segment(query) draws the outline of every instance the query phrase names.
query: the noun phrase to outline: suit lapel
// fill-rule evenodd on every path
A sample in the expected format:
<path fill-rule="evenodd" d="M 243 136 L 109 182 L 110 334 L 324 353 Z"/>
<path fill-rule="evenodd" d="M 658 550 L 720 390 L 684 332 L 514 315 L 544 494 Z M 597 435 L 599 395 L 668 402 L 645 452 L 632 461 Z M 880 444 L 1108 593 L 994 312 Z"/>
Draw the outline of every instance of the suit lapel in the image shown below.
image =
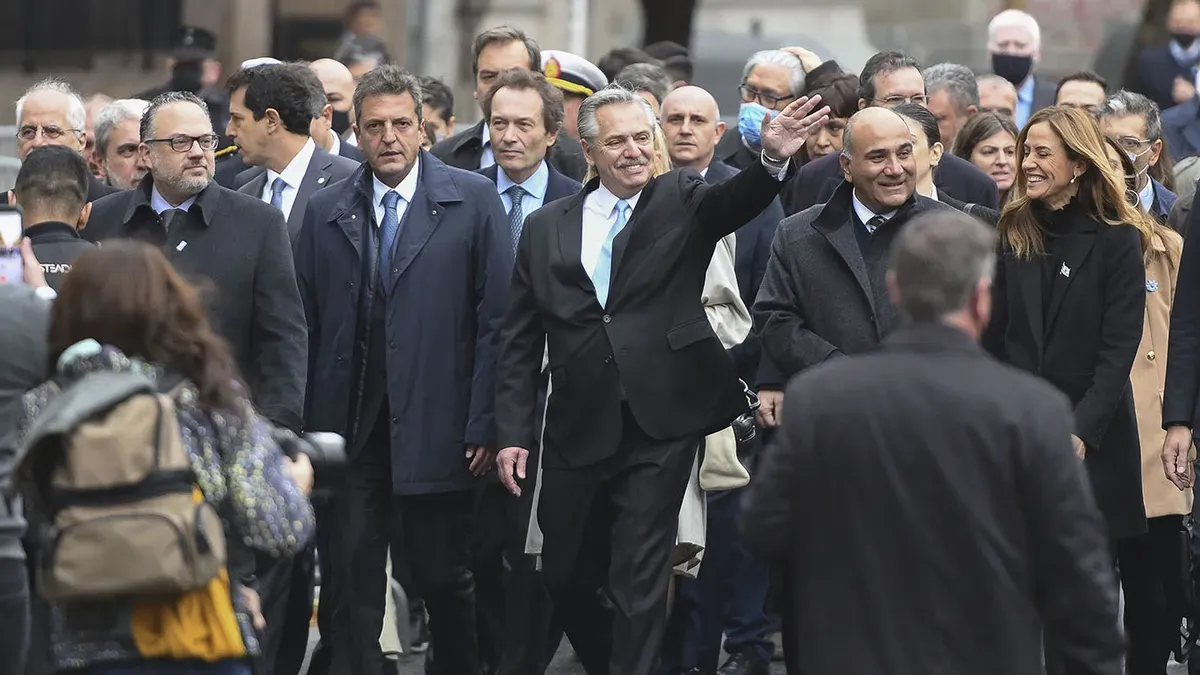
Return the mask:
<path fill-rule="evenodd" d="M 1060 309 L 1069 286 L 1077 275 L 1077 272 L 1092 250 L 1096 238 L 1091 231 L 1068 235 L 1064 254 L 1060 269 L 1055 271 L 1054 281 L 1051 288 L 1049 310 L 1046 315 L 1046 330 L 1053 329 L 1055 319 Z"/>
<path fill-rule="evenodd" d="M 418 186 L 411 203 L 402 217 L 394 255 L 394 267 L 397 271 L 392 277 L 389 283 L 389 293 L 426 244 L 434 232 L 444 213 L 444 209 L 430 199 L 423 180 L 418 182 Z"/>
<path fill-rule="evenodd" d="M 865 264 L 854 230 L 858 226 L 852 215 L 847 215 L 841 226 L 827 227 L 819 226 L 815 220 L 813 225 L 818 229 L 838 254 L 851 272 L 861 290 L 871 305 L 873 313 L 875 309 L 871 287 Z"/>
<path fill-rule="evenodd" d="M 297 192 L 287 221 L 289 232 L 294 240 L 303 224 L 306 207 L 309 200 L 314 193 L 327 185 L 332 175 L 329 169 L 332 164 L 331 156 L 318 148 L 311 159 Z"/>
<path fill-rule="evenodd" d="M 579 193 L 568 207 L 563 217 L 558 220 L 558 242 L 560 255 L 567 266 L 572 272 L 573 279 L 580 288 L 594 296 L 595 288 L 588 273 L 584 268 L 581 261 L 583 220 L 585 193 Z"/>
<path fill-rule="evenodd" d="M 625 226 L 619 234 L 614 239 L 610 274 L 609 299 L 613 299 L 625 253 L 632 244 L 635 249 L 640 248 L 648 228 L 638 226 L 642 219 L 639 216 L 646 211 L 648 202 L 653 198 L 653 193 L 657 178 L 652 178 L 641 191 L 637 201 L 637 206 L 633 209 Z"/>
<path fill-rule="evenodd" d="M 243 193 L 254 197 L 260 200 L 266 188 L 267 177 L 267 173 L 264 168 L 253 178 L 247 183 L 243 189 Z"/>

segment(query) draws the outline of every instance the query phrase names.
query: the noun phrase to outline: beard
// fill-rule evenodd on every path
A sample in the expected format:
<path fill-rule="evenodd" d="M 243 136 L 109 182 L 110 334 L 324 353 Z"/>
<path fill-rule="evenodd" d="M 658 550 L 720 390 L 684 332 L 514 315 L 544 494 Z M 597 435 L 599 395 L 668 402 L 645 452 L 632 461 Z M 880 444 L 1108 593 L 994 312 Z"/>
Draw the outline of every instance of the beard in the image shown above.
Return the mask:
<path fill-rule="evenodd" d="M 154 175 L 154 183 L 164 185 L 176 194 L 181 195 L 193 196 L 204 190 L 211 182 L 215 172 L 214 167 L 208 166 L 204 177 L 187 176 L 182 174 Z"/>

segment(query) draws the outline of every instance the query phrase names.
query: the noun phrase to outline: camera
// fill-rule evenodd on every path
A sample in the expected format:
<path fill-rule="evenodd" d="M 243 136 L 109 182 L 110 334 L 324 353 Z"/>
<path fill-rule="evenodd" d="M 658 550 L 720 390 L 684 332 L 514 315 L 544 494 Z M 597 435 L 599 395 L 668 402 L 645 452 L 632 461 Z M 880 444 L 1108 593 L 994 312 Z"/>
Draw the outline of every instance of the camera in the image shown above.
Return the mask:
<path fill-rule="evenodd" d="M 757 436 L 756 412 L 760 406 L 759 396 L 743 381 L 741 383 L 748 402 L 748 410 L 733 421 L 731 425 L 736 437 L 739 446 L 752 440 Z"/>
<path fill-rule="evenodd" d="M 280 447 L 284 454 L 293 459 L 304 454 L 313 466 L 314 480 L 313 495 L 329 490 L 340 480 L 343 467 L 347 461 L 344 438 L 337 434 L 325 432 L 310 432 L 299 435 L 287 429 L 276 428 L 272 432 L 272 437 Z"/>

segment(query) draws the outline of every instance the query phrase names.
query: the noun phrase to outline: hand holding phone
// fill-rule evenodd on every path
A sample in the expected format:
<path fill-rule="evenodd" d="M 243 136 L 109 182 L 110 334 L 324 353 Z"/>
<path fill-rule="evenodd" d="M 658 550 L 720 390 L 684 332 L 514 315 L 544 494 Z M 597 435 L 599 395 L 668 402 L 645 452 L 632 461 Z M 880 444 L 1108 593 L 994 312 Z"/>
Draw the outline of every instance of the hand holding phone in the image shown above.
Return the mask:
<path fill-rule="evenodd" d="M 23 231 L 23 215 L 19 206 L 13 205 L 0 205 L 0 283 L 13 284 L 24 284 L 23 261 L 20 247 L 20 241 Z"/>

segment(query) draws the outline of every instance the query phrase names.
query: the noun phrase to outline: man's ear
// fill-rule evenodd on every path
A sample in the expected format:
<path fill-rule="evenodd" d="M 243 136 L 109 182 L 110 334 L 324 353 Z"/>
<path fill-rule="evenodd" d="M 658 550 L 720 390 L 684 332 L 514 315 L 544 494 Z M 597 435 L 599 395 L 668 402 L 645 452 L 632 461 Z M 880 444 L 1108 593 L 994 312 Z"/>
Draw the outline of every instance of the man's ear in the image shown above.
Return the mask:
<path fill-rule="evenodd" d="M 15 192 L 12 190 L 7 190 L 7 198 L 8 204 L 13 205 L 18 205 L 18 202 L 16 198 Z"/>
<path fill-rule="evenodd" d="M 851 182 L 850 163 L 850 158 L 846 155 L 842 153 L 839 153 L 839 160 L 845 182 Z"/>
<path fill-rule="evenodd" d="M 76 225 L 76 230 L 82 230 L 86 227 L 91 215 L 93 203 L 91 202 L 87 202 L 82 209 Z"/>
<path fill-rule="evenodd" d="M 727 129 L 727 124 L 723 121 L 718 121 L 716 128 L 716 135 L 715 140 L 719 142 L 723 136 Z"/>

